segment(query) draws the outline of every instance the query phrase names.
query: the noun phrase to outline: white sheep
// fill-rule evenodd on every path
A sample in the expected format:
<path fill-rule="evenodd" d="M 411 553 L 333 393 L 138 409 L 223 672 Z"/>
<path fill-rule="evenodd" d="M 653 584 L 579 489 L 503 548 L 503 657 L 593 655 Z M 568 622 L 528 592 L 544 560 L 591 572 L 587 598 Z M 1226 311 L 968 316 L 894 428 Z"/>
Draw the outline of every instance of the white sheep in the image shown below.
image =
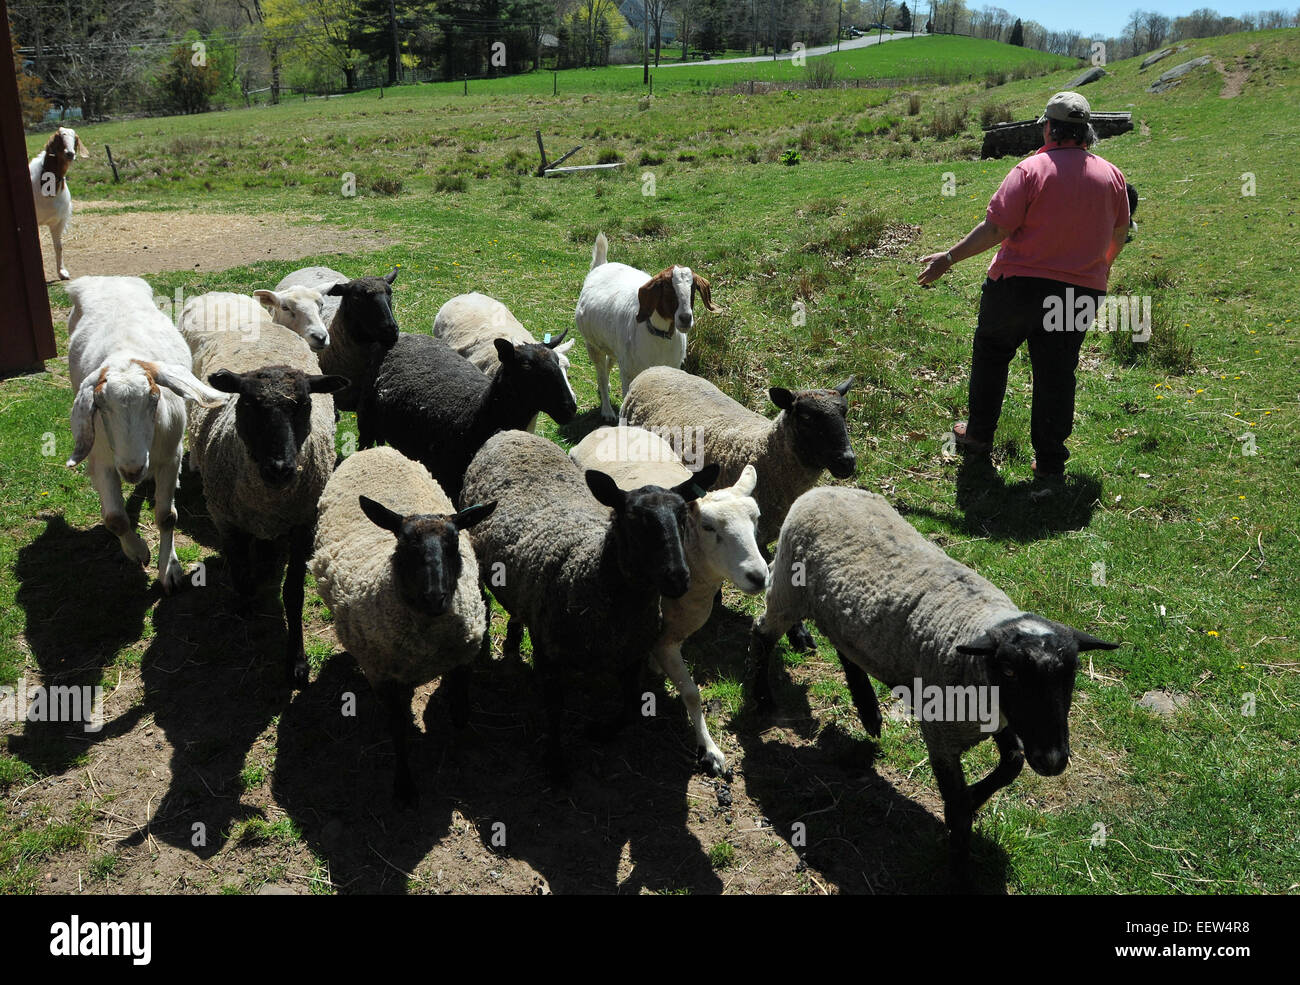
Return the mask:
<path fill-rule="evenodd" d="M 501 337 L 515 346 L 536 341 L 502 302 L 477 292 L 455 296 L 444 304 L 435 315 L 433 334 L 489 376 L 494 376 L 501 367 L 500 357 L 494 340 Z M 548 338 L 544 344 L 555 352 L 570 395 L 576 406 L 576 397 L 569 382 L 570 362 L 567 355 L 576 340 L 563 340 L 566 333 L 553 340 Z M 534 416 L 524 430 L 535 433 L 538 416 Z"/>
<path fill-rule="evenodd" d="M 91 481 L 99 496 L 103 523 L 119 539 L 124 555 L 145 566 L 150 562 L 150 551 L 126 513 L 120 482 L 139 483 L 152 476 L 155 481 L 155 517 L 160 537 L 158 561 L 160 583 L 166 593 L 176 589 L 185 575 L 173 547 L 177 514 L 174 507 L 186 422 L 186 398 L 219 407 L 227 398 L 193 376 L 189 349 L 171 321 L 156 306 L 152 288 L 142 279 L 131 277 L 81 277 L 66 287 L 73 306 L 69 318 L 69 375 L 75 394 L 70 418 L 75 447 L 66 464 L 71 468 L 85 458 Z"/>
<path fill-rule="evenodd" d="M 186 326 L 187 339 L 201 338 L 194 364 L 195 372 L 217 389 L 237 397 L 217 410 L 198 410 L 190 416 L 188 430 L 191 459 L 203 476 L 205 504 L 222 540 L 222 550 L 237 592 L 250 596 L 271 573 L 267 562 L 274 558 L 274 541 L 289 540 L 289 561 L 283 588 L 287 633 L 286 664 L 295 684 L 306 684 L 308 668 L 302 642 L 302 607 L 304 576 L 319 499 L 335 462 L 333 393 L 348 383 L 344 377 L 320 375 L 316 358 L 303 339 L 281 326 L 260 322 L 222 331 L 190 322 Z"/>
<path fill-rule="evenodd" d="M 338 271 L 324 267 L 308 267 L 294 271 L 282 278 L 276 287 L 277 293 L 296 286 L 314 289 L 324 295 L 322 318 L 329 332 L 329 345 L 319 353 L 319 363 L 323 373 L 345 376 L 351 382 L 345 389 L 335 394 L 334 403 L 337 409 L 354 411 L 369 367 L 374 359 L 397 342 L 399 329 L 392 310 L 392 286 L 398 274 L 398 267 L 383 277 L 363 277 L 350 280 Z"/>
<path fill-rule="evenodd" d="M 708 311 L 719 311 L 712 303 L 709 282 L 684 265 L 672 265 L 654 275 L 622 263 L 607 263 L 608 243 L 603 233 L 599 233 L 593 247 L 592 262 L 575 311 L 575 325 L 586 341 L 587 351 L 597 371 L 601 419 L 612 424 L 616 419 L 609 397 L 609 372 L 614 361 L 618 364 L 623 397 L 638 374 L 653 366 L 680 367 L 685 359 L 686 339 L 694 324 L 693 303 L 697 291 Z"/>
<path fill-rule="evenodd" d="M 557 445 L 524 431 L 501 431 L 479 448 L 465 474 L 460 501 L 470 503 L 497 502 L 494 513 L 475 527 L 471 536 L 489 588 L 506 611 L 528 628 L 548 718 L 547 764 L 558 781 L 567 774 L 561 750 L 562 667 L 578 665 L 615 672 L 621 683 L 620 712 L 601 732 L 610 735 L 634 716 L 640 692 L 639 678 L 661 629 L 660 597 L 679 598 L 690 588 L 690 574 L 682 544 L 689 502 L 702 496 L 716 477 L 716 468 L 706 468 L 685 483 L 669 489 L 650 487 L 625 493 L 602 471 L 581 471 Z"/>
<path fill-rule="evenodd" d="M 458 513 L 425 468 L 390 448 L 380 447 L 349 455 L 330 478 L 320 499 L 314 554 L 310 564 L 318 592 L 331 610 L 337 639 L 357 661 L 387 713 L 396 756 L 395 795 L 400 804 L 409 804 L 417 798 L 407 759 L 407 737 L 411 724 L 411 704 L 415 688 L 445 675 L 453 696 L 452 716 L 458 725 L 465 724 L 468 711 L 466 691 L 468 665 L 487 650 L 488 608 L 479 587 L 479 568 L 467 530 L 492 512 L 493 504 L 477 505 Z"/>
<path fill-rule="evenodd" d="M 177 320 L 178 328 L 200 348 L 206 333 L 238 331 L 242 327 L 247 333 L 255 325 L 273 323 L 287 328 L 303 339 L 313 351 L 320 351 L 329 345 L 329 334 L 322 319 L 323 296 L 315 289 L 298 286 L 279 291 L 255 290 L 251 296 L 229 292 L 207 292 L 187 299 Z M 190 325 L 203 327 L 190 330 Z"/>
<path fill-rule="evenodd" d="M 878 738 L 883 722 L 870 677 L 904 697 L 917 715 L 944 805 L 954 876 L 966 875 L 973 814 L 994 792 L 1015 780 L 1026 757 L 1035 772 L 1052 777 L 1065 770 L 1069 756 L 1068 718 L 1079 651 L 1118 646 L 1018 608 L 1004 592 L 943 552 L 898 515 L 881 496 L 861 490 L 822 487 L 797 499 L 784 522 L 771 572 L 764 614 L 755 620 L 746 688 L 761 711 L 773 704 L 769 673 L 775 641 L 800 619 L 811 618 L 837 650 L 855 706 L 866 730 Z M 968 787 L 960 755 L 993 734 L 1001 761 L 987 777 Z"/>
<path fill-rule="evenodd" d="M 651 650 L 651 665 L 667 674 L 681 694 L 695 734 L 699 759 L 715 777 L 726 771 L 725 757 L 710 735 L 703 714 L 700 694 L 683 661 L 681 644 L 706 624 L 713 610 L 715 595 L 726 580 L 747 594 L 761 592 L 766 584 L 767 568 L 755 539 L 760 507 L 750 495 L 758 481 L 755 468 L 747 464 L 735 485 L 712 491 L 688 504 L 688 519 L 683 542 L 691 575 L 689 590 L 680 598 L 661 601 L 663 627 Z M 631 427 L 597 428 L 569 452 L 573 461 L 583 469 L 596 469 L 612 477 L 620 488 L 629 491 L 648 485 L 672 488 L 693 478 L 666 440 L 644 429 Z"/>

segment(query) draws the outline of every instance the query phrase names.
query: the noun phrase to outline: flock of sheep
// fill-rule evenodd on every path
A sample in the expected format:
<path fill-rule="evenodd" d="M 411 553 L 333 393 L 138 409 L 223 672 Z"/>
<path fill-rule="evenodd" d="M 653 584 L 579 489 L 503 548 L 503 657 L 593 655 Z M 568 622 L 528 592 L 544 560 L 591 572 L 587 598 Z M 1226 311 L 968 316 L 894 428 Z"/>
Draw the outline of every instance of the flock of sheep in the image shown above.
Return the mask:
<path fill-rule="evenodd" d="M 277 548 L 289 545 L 282 595 L 287 626 L 286 673 L 300 687 L 309 677 L 302 636 L 304 577 L 309 566 L 342 645 L 357 659 L 389 719 L 395 754 L 395 796 L 404 805 L 416 799 L 407 755 L 414 688 L 442 678 L 458 725 L 468 719 L 470 670 L 489 666 L 489 592 L 511 616 L 504 649 L 515 652 L 526 628 L 547 715 L 547 768 L 563 780 L 562 709 L 566 673 L 591 666 L 613 671 L 621 683 L 617 714 L 596 731 L 607 736 L 636 718 L 646 664 L 671 678 L 685 703 L 704 770 L 725 774 L 726 758 L 710 734 L 680 646 L 709 619 L 726 581 L 748 594 L 767 593 L 767 610 L 754 624 L 746 688 L 759 709 L 771 707 L 768 660 L 781 634 L 802 649 L 813 643 L 801 620 L 811 618 L 836 648 L 865 730 L 879 736 L 882 719 L 871 683 L 997 689 L 1000 713 L 993 730 L 968 721 L 925 719 L 920 724 L 945 804 L 954 872 L 965 872 L 973 812 L 1028 762 L 1041 774 L 1058 775 L 1068 763 L 1068 713 L 1079 651 L 1116 645 L 1019 609 L 1004 593 L 924 539 L 880 497 L 858 489 L 816 486 L 824 471 L 845 480 L 857 471 L 846 423 L 851 378 L 830 389 L 769 390 L 776 418 L 754 414 L 702 378 L 680 371 L 697 295 L 714 311 L 708 282 L 684 265 L 653 274 L 607 260 L 608 245 L 601 234 L 576 308 L 576 324 L 599 375 L 602 418 L 614 423 L 607 374 L 617 361 L 624 390 L 620 422 L 592 432 L 569 452 L 534 433 L 539 413 L 563 425 L 577 413 L 564 337 L 537 342 L 500 302 L 476 293 L 453 298 L 437 313 L 433 336 L 400 332 L 390 303 L 396 274 L 352 279 L 323 267 L 296 271 L 271 290 L 190 298 L 174 324 L 156 307 L 149 284 L 135 277 L 83 277 L 68 284 L 74 464 L 85 459 L 105 521 L 128 557 L 147 566 L 150 552 L 126 515 L 120 482 L 155 480 L 160 582 L 171 593 L 185 578 L 172 544 L 184 437 L 236 591 L 246 595 L 278 577 Z M 992 733 L 1002 758 L 990 776 L 968 786 L 959 756 Z M 336 461 L 335 430 L 339 410 L 355 411 L 361 450 Z"/>

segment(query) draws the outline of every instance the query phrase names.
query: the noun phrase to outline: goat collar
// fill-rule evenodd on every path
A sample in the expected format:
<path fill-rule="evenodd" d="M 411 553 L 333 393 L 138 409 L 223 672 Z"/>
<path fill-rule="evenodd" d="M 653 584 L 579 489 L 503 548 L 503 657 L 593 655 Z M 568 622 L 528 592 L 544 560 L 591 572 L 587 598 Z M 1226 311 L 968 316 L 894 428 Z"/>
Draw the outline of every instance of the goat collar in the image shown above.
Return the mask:
<path fill-rule="evenodd" d="M 650 333 L 658 337 L 665 339 L 671 339 L 676 332 L 675 328 L 665 331 L 657 329 L 653 324 L 652 320 L 647 319 L 644 323 Z"/>

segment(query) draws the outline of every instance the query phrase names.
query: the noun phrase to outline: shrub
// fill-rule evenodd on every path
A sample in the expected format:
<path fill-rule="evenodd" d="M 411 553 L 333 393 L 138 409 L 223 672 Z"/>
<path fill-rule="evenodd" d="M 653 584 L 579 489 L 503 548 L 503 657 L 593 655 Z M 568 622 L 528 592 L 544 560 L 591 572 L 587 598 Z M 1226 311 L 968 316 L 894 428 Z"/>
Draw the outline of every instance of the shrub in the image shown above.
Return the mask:
<path fill-rule="evenodd" d="M 378 195 L 391 196 L 399 194 L 403 188 L 402 180 L 386 175 L 382 175 L 367 180 L 366 187 L 373 193 Z M 459 179 L 464 183 L 464 177 Z"/>
<path fill-rule="evenodd" d="M 656 166 L 664 163 L 664 158 L 662 155 L 648 151 L 642 151 L 638 161 L 638 166 Z"/>
<path fill-rule="evenodd" d="M 435 180 L 435 190 L 439 192 L 453 192 L 458 193 L 466 191 L 467 187 L 467 178 L 462 174 L 441 174 Z"/>
<path fill-rule="evenodd" d="M 787 148 L 781 155 L 780 162 L 787 166 L 794 166 L 800 164 L 800 151 L 796 148 Z"/>
<path fill-rule="evenodd" d="M 601 151 L 598 156 L 597 163 L 602 164 L 617 163 L 622 161 L 622 155 L 616 150 L 612 148 L 606 148 Z"/>
<path fill-rule="evenodd" d="M 806 66 L 806 75 L 809 86 L 816 89 L 825 89 L 833 86 L 835 78 L 835 64 L 828 59 L 824 58 L 818 58 Z"/>
<path fill-rule="evenodd" d="M 920 114 L 921 104 L 921 97 L 919 93 L 911 93 L 908 98 L 908 107 L 907 112 L 909 116 L 914 116 Z"/>
<path fill-rule="evenodd" d="M 995 70 L 991 70 L 986 73 L 985 80 L 985 88 L 991 88 L 998 87 L 1005 84 L 1008 78 L 1008 73 L 1005 71 Z"/>
<path fill-rule="evenodd" d="M 1011 106 L 1006 103 L 989 103 L 980 108 L 980 124 L 982 128 L 986 129 L 998 123 L 1009 122 L 1013 119 Z"/>
<path fill-rule="evenodd" d="M 962 108 L 955 108 L 945 106 L 936 111 L 929 128 L 931 135 L 941 139 L 952 137 L 964 130 L 966 126 L 966 110 Z"/>

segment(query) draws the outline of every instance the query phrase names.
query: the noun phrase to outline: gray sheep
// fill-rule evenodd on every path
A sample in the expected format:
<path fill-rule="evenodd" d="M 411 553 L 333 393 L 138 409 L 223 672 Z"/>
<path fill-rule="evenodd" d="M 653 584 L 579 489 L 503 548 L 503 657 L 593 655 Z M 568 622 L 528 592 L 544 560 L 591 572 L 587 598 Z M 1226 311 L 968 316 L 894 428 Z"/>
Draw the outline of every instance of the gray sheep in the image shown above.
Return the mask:
<path fill-rule="evenodd" d="M 473 530 L 472 537 L 486 584 L 511 617 L 521 619 L 529 632 L 548 717 L 547 763 L 554 778 L 561 782 L 567 773 L 561 749 L 562 690 L 561 667 L 601 668 L 617 673 L 622 684 L 619 713 L 599 734 L 612 735 L 635 714 L 641 674 L 661 627 L 660 597 L 682 598 L 691 580 L 682 540 L 687 523 L 688 503 L 704 495 L 718 473 L 712 466 L 673 489 L 650 486 L 626 493 L 605 473 L 580 470 L 557 445 L 524 431 L 505 431 L 490 438 L 473 459 L 465 475 L 463 498 L 466 502 L 497 502 L 495 512 Z"/>
<path fill-rule="evenodd" d="M 346 459 L 330 478 L 321 498 L 311 569 L 319 592 L 333 614 L 333 624 L 339 641 L 357 661 L 386 712 L 396 754 L 395 795 L 401 805 L 416 800 L 407 754 L 407 737 L 411 727 L 411 704 L 415 688 L 445 675 L 453 698 L 452 716 L 457 726 L 466 724 L 468 710 L 466 690 L 469 664 L 485 652 L 489 640 L 486 601 L 479 589 L 479 570 L 467 529 L 491 513 L 494 503 L 458 512 L 424 468 L 388 447 L 359 451 Z"/>
<path fill-rule="evenodd" d="M 870 678 L 875 678 L 909 702 L 917 717 L 944 804 L 953 874 L 965 879 L 974 813 L 991 795 L 1014 780 L 1026 759 L 1035 771 L 1048 777 L 1063 773 L 1069 758 L 1068 718 L 1079 651 L 1119 646 L 1018 608 L 1004 592 L 940 550 L 897 514 L 881 496 L 860 490 L 826 487 L 807 492 L 794 503 L 783 525 L 769 580 L 765 613 L 755 621 L 746 687 L 761 712 L 773 706 L 769 672 L 775 641 L 796 621 L 810 617 L 836 648 L 855 705 L 865 729 L 878 738 L 883 721 Z M 992 734 L 1001 760 L 986 778 L 967 786 L 960 755 Z"/>
<path fill-rule="evenodd" d="M 363 277 L 350 280 L 338 271 L 324 267 L 310 267 L 297 270 L 287 275 L 277 284 L 276 292 L 299 285 L 316 289 L 325 297 L 321 315 L 329 333 L 329 345 L 318 355 L 322 373 L 345 376 L 351 383 L 333 397 L 337 410 L 354 411 L 370 364 L 396 342 L 399 329 L 392 310 L 391 286 L 397 277 L 399 267 L 386 276 Z"/>
<path fill-rule="evenodd" d="M 289 560 L 282 591 L 288 633 L 286 656 L 291 681 L 302 686 L 309 674 L 302 639 L 302 606 L 306 563 L 317 513 L 317 504 L 335 461 L 333 403 L 329 395 L 348 384 L 345 378 L 320 374 L 316 358 L 304 340 L 284 327 L 263 322 L 248 330 L 205 332 L 202 324 L 187 324 L 185 335 L 196 355 L 193 370 L 217 390 L 237 396 L 217 409 L 196 408 L 189 416 L 187 430 L 192 463 L 202 474 L 206 507 L 222 539 L 222 548 L 236 591 L 249 597 L 274 570 L 275 541 L 289 541 Z"/>

